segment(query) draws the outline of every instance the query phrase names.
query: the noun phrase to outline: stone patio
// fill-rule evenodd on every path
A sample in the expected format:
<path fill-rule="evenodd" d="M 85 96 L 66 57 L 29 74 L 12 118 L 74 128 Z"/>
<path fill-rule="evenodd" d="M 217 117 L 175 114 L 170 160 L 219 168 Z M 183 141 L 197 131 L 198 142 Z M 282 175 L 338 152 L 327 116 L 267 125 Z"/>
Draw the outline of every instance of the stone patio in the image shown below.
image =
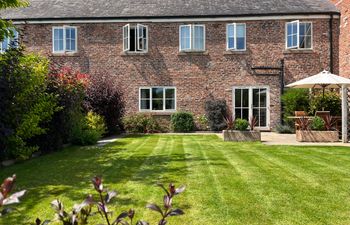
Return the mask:
<path fill-rule="evenodd" d="M 296 135 L 294 134 L 280 134 L 273 132 L 262 132 L 261 137 L 262 135 L 262 143 L 268 145 L 286 145 L 305 146 L 339 146 L 350 147 L 350 143 L 345 144 L 339 141 L 340 142 L 332 143 L 315 143 L 297 142 L 296 139 Z"/>

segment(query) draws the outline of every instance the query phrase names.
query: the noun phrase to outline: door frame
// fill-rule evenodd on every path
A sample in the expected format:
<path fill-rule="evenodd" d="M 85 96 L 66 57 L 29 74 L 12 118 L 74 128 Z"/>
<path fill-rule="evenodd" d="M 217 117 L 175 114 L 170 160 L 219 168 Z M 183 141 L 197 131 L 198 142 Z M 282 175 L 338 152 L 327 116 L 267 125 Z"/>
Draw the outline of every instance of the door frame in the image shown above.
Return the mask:
<path fill-rule="evenodd" d="M 261 88 L 265 88 L 267 90 L 266 97 L 266 110 L 267 108 L 266 117 L 266 127 L 256 127 L 256 129 L 270 131 L 270 87 L 265 85 L 257 85 L 255 86 L 233 86 L 232 89 L 232 114 L 234 119 L 235 117 L 235 90 L 238 89 L 248 89 L 249 91 L 249 117 L 250 119 L 253 114 L 253 89 Z"/>

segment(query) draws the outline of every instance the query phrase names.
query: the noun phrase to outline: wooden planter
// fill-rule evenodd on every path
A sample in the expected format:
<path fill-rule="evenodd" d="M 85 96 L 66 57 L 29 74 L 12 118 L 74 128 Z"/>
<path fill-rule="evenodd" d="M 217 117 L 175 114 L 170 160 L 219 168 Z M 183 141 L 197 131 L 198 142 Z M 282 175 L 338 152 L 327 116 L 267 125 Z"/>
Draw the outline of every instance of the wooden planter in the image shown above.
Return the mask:
<path fill-rule="evenodd" d="M 296 140 L 299 142 L 338 142 L 339 140 L 339 136 L 338 131 L 305 131 L 297 130 L 296 133 Z"/>
<path fill-rule="evenodd" d="M 228 130 L 223 130 L 223 135 L 224 141 L 239 142 L 250 142 L 261 141 L 261 135 L 260 131 L 246 131 Z"/>

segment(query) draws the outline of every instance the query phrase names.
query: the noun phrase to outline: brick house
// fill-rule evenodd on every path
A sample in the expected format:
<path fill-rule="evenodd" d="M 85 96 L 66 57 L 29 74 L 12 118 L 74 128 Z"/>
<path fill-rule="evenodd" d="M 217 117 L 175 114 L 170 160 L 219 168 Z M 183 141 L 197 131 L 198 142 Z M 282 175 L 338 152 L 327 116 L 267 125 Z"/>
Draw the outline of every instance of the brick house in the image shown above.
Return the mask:
<path fill-rule="evenodd" d="M 30 7 L 2 12 L 2 18 L 12 19 L 18 28 L 20 41 L 26 46 L 28 51 L 38 52 L 50 58 L 53 63 L 69 65 L 93 76 L 110 76 L 119 81 L 126 101 L 126 113 L 149 112 L 160 115 L 169 115 L 175 111 L 183 110 L 192 112 L 196 115 L 204 114 L 204 103 L 208 98 L 225 99 L 237 118 L 248 118 L 253 115 L 258 117 L 260 129 L 270 130 L 281 121 L 281 108 L 280 97 L 285 83 L 289 83 L 326 69 L 339 73 L 338 46 L 340 15 L 335 6 L 327 0 L 270 0 L 266 1 L 250 0 L 214 0 L 210 1 L 198 0 L 189 1 L 175 0 L 156 0 L 74 1 L 62 0 L 53 2 L 33 0 Z"/>
<path fill-rule="evenodd" d="M 340 11 L 341 12 L 340 27 L 339 55 L 339 59 L 340 75 L 344 76 L 345 77 L 350 77 L 350 0 L 331 0 Z"/>

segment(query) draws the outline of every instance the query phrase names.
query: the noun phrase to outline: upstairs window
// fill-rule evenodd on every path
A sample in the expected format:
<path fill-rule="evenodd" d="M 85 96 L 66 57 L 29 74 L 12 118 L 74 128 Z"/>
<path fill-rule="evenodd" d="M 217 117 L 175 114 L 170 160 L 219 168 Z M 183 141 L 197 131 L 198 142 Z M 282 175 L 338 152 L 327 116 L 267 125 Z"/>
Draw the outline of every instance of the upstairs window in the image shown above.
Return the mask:
<path fill-rule="evenodd" d="M 18 32 L 14 29 L 11 29 L 12 33 L 12 36 L 10 33 L 10 37 L 6 37 L 1 43 L 0 41 L 0 53 L 3 53 L 11 47 L 17 47 L 19 43 L 19 36 Z"/>
<path fill-rule="evenodd" d="M 287 26 L 286 39 L 286 45 L 287 49 L 312 49 L 312 23 L 310 22 L 301 22 L 298 20 L 291 22 L 287 23 L 286 28 Z"/>
<path fill-rule="evenodd" d="M 123 27 L 123 51 L 126 52 L 147 52 L 148 50 L 148 27 L 144 25 L 140 24 L 138 24 L 135 26 L 130 26 L 130 24 L 128 24 Z"/>
<path fill-rule="evenodd" d="M 244 24 L 233 23 L 231 24 L 227 24 L 227 50 L 242 51 L 246 50 L 246 25 Z"/>
<path fill-rule="evenodd" d="M 140 92 L 139 105 L 140 111 L 175 111 L 176 109 L 176 91 L 174 87 L 143 87 L 145 88 L 140 88 Z"/>
<path fill-rule="evenodd" d="M 77 52 L 77 29 L 76 27 L 68 26 L 64 26 L 60 27 L 53 27 L 53 53 L 72 53 Z"/>
<path fill-rule="evenodd" d="M 203 25 L 181 25 L 180 28 L 180 51 L 190 51 L 188 52 L 195 51 L 205 51 L 205 26 Z"/>

